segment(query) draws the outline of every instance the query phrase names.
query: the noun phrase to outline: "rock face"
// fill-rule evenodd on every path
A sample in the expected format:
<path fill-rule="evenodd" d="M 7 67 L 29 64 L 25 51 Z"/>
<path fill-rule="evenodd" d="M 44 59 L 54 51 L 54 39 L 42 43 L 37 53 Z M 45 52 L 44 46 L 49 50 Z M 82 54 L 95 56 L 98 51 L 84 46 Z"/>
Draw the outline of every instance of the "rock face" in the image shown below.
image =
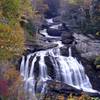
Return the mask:
<path fill-rule="evenodd" d="M 95 37 L 88 37 L 84 35 L 80 34 L 76 34 L 75 32 L 74 36 L 77 43 L 76 46 L 77 50 L 79 51 L 82 57 L 90 61 L 94 60 L 96 56 L 100 55 L 100 40 L 96 40 Z"/>

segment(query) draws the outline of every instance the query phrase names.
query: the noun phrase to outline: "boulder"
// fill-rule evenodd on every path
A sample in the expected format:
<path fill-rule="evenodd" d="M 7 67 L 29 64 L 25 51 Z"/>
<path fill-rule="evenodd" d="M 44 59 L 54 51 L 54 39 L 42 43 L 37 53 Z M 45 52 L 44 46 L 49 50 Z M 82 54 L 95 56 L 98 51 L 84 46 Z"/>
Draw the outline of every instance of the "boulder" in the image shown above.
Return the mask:
<path fill-rule="evenodd" d="M 63 31 L 61 37 L 62 39 L 62 43 L 67 45 L 68 44 L 72 44 L 74 42 L 74 38 L 72 34 L 72 32 Z"/>
<path fill-rule="evenodd" d="M 80 95 L 82 91 L 83 90 L 76 89 L 76 88 L 64 83 L 51 80 L 48 80 L 47 83 L 48 91 L 50 91 L 58 93 L 65 93 L 66 95 L 71 93 L 75 95 Z"/>
<path fill-rule="evenodd" d="M 62 32 L 58 29 L 49 28 L 48 30 L 47 28 L 47 33 L 51 36 L 61 36 Z"/>
<path fill-rule="evenodd" d="M 100 94 L 98 93 L 91 93 L 83 92 L 83 91 L 76 88 L 67 84 L 61 82 L 50 80 L 48 80 L 47 83 L 46 91 L 47 90 L 45 94 L 44 92 L 44 97 L 43 95 L 42 100 L 47 100 L 49 98 L 51 100 L 63 100 L 67 99 L 70 94 L 72 94 L 74 96 L 81 96 L 83 94 L 88 94 L 89 96 L 96 97 L 100 97 Z M 63 99 L 58 99 L 60 98 L 65 98 Z"/>
<path fill-rule="evenodd" d="M 82 91 L 75 88 L 69 85 L 59 82 L 51 80 L 48 80 L 47 83 L 47 88 L 46 86 L 47 91 L 48 92 L 44 93 L 44 95 L 42 99 L 43 100 L 47 100 L 49 98 L 51 100 L 65 100 L 63 99 L 59 99 L 60 97 L 64 98 L 68 99 L 67 98 L 71 92 L 74 96 L 75 94 L 77 96 L 81 95 L 81 93 Z"/>

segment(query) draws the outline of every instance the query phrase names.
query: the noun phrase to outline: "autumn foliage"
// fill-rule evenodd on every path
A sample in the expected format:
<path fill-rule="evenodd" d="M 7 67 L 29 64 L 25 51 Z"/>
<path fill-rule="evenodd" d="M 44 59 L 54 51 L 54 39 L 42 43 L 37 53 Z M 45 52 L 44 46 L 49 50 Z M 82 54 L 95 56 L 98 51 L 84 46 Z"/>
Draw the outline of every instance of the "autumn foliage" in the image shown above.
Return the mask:
<path fill-rule="evenodd" d="M 7 80 L 0 80 L 0 95 L 4 96 L 8 96 L 9 92 L 8 94 L 8 84 Z"/>
<path fill-rule="evenodd" d="M 4 60 L 12 58 L 14 56 L 19 55 L 23 52 L 24 48 L 24 36 L 23 31 L 17 23 L 13 28 L 6 24 L 4 24 L 0 23 L 0 60 Z"/>

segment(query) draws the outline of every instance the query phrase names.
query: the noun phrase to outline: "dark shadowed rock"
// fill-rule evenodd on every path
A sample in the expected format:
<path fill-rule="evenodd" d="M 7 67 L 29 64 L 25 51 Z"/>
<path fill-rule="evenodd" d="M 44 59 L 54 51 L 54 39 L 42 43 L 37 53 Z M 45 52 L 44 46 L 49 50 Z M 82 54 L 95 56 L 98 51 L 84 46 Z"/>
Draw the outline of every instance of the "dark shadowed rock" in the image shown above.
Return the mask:
<path fill-rule="evenodd" d="M 50 59 L 50 56 L 45 56 L 45 63 L 48 67 L 47 68 L 47 72 L 49 76 L 53 79 L 55 79 L 56 76 L 55 69 L 54 67 L 56 66 L 53 66 L 53 63 L 51 61 L 52 56 Z"/>
<path fill-rule="evenodd" d="M 72 44 L 74 41 L 73 33 L 71 32 L 69 32 L 63 31 L 61 36 L 62 38 L 62 43 L 67 45 L 68 44 Z"/>
<path fill-rule="evenodd" d="M 62 43 L 65 44 L 72 44 L 73 40 L 73 38 L 71 39 L 62 39 Z"/>
<path fill-rule="evenodd" d="M 69 56 L 69 47 L 71 47 L 72 52 L 72 56 L 76 58 L 81 60 L 81 58 L 79 52 L 78 52 L 76 47 L 71 45 L 68 45 L 60 48 L 61 50 L 61 54 L 64 56 Z"/>
<path fill-rule="evenodd" d="M 62 32 L 60 30 L 56 29 L 49 28 L 48 30 L 47 28 L 47 33 L 51 36 L 61 36 Z"/>

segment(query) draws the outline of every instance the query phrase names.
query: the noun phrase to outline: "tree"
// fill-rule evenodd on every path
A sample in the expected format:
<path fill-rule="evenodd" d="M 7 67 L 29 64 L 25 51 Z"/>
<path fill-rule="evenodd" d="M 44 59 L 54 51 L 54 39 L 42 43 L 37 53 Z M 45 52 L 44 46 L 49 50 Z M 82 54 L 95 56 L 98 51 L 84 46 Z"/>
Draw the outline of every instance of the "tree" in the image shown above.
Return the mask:
<path fill-rule="evenodd" d="M 0 12 L 0 60 L 5 60 L 10 59 L 14 56 L 17 55 L 21 55 L 23 53 L 24 49 L 25 36 L 24 35 L 24 29 L 21 28 L 24 28 L 20 26 L 20 21 L 22 20 L 22 16 L 25 16 L 25 18 L 31 20 L 32 22 L 36 20 L 37 16 L 35 11 L 32 7 L 31 1 L 29 0 L 0 0 L 0 9 L 1 7 Z M 31 29 L 33 28 L 32 26 L 30 30 L 30 26 L 28 26 L 29 34 L 31 31 Z"/>
<path fill-rule="evenodd" d="M 10 59 L 15 56 L 17 55 L 17 56 L 21 54 L 22 54 L 22 53 L 24 50 L 24 40 L 25 42 L 24 36 L 24 32 L 22 28 L 20 26 L 19 21 L 20 13 L 19 9 L 20 11 L 20 7 L 21 5 L 20 0 L 1 0 L 0 3 L 1 6 L 0 7 L 1 7 L 0 12 L 0 61 L 2 61 Z"/>

